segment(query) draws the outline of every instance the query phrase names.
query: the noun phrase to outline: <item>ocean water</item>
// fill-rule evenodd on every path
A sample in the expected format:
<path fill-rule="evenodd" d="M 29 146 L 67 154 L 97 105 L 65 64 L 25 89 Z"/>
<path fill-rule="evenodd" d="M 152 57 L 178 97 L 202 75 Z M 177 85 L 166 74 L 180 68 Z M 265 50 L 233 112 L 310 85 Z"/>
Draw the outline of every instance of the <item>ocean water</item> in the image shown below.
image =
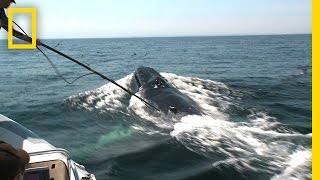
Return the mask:
<path fill-rule="evenodd" d="M 144 110 L 144 104 L 119 88 L 95 75 L 84 76 L 71 84 L 65 83 L 55 72 L 43 55 L 38 50 L 7 50 L 5 40 L 0 40 L 0 113 L 13 119 L 25 126 L 57 147 L 64 148 L 70 152 L 73 159 L 82 164 L 99 179 L 216 179 L 227 180 L 231 179 L 246 180 L 311 179 L 311 145 L 312 137 L 311 114 L 311 35 L 301 35 L 198 37 L 153 38 L 85 39 L 69 39 L 43 40 L 43 42 L 86 64 L 128 88 L 134 71 L 140 66 L 149 66 L 160 72 L 172 84 L 199 104 L 204 115 L 185 116 L 180 120 L 165 120 L 160 117 L 153 117 Z M 80 76 L 88 74 L 88 71 L 62 57 L 42 48 L 65 78 L 71 81 Z"/>

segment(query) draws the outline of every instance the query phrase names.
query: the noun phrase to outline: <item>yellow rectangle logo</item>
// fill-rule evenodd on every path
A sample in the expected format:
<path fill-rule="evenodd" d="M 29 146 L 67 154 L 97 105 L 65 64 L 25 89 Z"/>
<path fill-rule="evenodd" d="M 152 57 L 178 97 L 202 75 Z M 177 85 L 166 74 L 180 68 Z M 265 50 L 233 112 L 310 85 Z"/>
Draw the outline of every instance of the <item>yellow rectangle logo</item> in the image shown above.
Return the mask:
<path fill-rule="evenodd" d="M 11 49 L 35 49 L 36 47 L 36 8 L 9 8 L 8 11 L 8 48 Z M 30 44 L 13 44 L 13 14 L 15 13 L 31 13 L 32 21 L 32 33 L 31 37 L 32 39 L 32 43 Z"/>

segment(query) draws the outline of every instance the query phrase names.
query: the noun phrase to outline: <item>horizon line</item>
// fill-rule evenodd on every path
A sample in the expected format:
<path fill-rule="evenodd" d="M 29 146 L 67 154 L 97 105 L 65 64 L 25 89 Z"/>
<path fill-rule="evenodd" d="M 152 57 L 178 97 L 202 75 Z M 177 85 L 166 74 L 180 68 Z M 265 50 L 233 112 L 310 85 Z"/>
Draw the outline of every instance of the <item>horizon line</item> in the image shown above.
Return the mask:
<path fill-rule="evenodd" d="M 227 37 L 246 36 L 272 36 L 291 35 L 312 35 L 312 32 L 308 33 L 277 33 L 271 34 L 273 33 L 267 34 L 229 34 L 211 35 L 175 35 L 169 36 L 171 35 L 163 36 L 121 36 L 103 37 L 69 37 L 71 38 L 65 37 L 58 37 L 40 38 L 41 39 L 117 39 L 144 38 L 175 38 L 194 37 Z M 7 38 L 0 38 L 0 40 L 7 40 Z"/>

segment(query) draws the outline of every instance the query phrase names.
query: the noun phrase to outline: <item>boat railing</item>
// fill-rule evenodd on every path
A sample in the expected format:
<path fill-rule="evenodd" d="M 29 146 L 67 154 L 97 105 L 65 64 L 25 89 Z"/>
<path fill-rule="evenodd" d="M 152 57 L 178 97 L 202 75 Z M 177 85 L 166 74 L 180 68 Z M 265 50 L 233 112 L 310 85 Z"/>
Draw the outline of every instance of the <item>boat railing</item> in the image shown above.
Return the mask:
<path fill-rule="evenodd" d="M 64 149 L 60 148 L 56 148 L 56 149 L 41 151 L 33 152 L 29 153 L 30 157 L 35 156 L 47 155 L 52 154 L 59 154 L 63 155 L 66 159 L 67 165 L 66 163 L 67 170 L 68 168 L 69 178 L 72 170 L 75 180 L 80 180 L 79 173 L 78 175 L 77 167 L 83 169 L 85 168 L 81 165 L 77 164 L 73 161 L 72 160 L 70 156 L 68 151 Z"/>

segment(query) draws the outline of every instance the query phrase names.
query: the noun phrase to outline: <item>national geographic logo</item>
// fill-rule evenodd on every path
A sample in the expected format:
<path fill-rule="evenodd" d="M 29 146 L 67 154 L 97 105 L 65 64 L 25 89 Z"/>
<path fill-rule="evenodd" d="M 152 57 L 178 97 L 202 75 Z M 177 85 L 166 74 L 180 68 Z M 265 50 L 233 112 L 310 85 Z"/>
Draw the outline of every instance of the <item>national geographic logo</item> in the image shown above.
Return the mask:
<path fill-rule="evenodd" d="M 8 48 L 11 49 L 35 49 L 36 47 L 36 8 L 9 8 L 8 11 Z M 24 44 L 13 44 L 13 15 L 16 13 L 31 13 L 32 21 L 32 33 L 31 37 L 32 39 L 32 43 Z"/>

